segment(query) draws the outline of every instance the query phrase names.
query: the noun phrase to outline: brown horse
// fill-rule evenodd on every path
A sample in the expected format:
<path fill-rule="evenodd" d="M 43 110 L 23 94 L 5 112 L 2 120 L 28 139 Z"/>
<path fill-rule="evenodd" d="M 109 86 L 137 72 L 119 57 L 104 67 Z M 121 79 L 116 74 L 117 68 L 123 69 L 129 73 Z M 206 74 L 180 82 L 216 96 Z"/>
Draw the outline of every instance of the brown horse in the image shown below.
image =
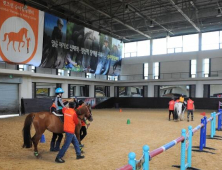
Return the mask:
<path fill-rule="evenodd" d="M 4 40 L 2 41 L 6 41 L 7 35 L 9 40 L 9 41 L 7 45 L 7 50 L 8 52 L 8 47 L 11 41 L 13 42 L 13 47 L 14 51 L 16 51 L 14 45 L 15 41 L 18 42 L 19 42 L 19 44 L 18 49 L 20 53 L 20 43 L 23 43 L 23 47 L 22 45 L 23 48 L 25 44 L 25 41 L 23 41 L 23 36 L 25 35 L 26 40 L 27 38 L 27 34 L 28 30 L 25 28 L 21 28 L 19 32 L 17 33 L 13 32 L 5 33 L 4 36 Z"/>
<path fill-rule="evenodd" d="M 30 148 L 32 147 L 32 142 L 34 145 L 34 154 L 38 159 L 40 156 L 37 147 L 39 141 L 42 135 L 45 131 L 46 129 L 50 131 L 50 132 L 59 133 L 63 133 L 63 124 L 58 117 L 53 114 L 49 112 L 39 112 L 35 113 L 32 113 L 27 116 L 25 120 L 23 131 L 23 140 L 24 142 L 23 147 Z M 82 120 L 83 120 L 85 116 L 89 121 L 93 121 L 93 118 L 91 112 L 90 106 L 88 105 L 82 104 L 84 105 L 80 108 L 75 110 L 77 114 L 78 118 L 78 125 L 76 125 L 75 132 L 78 141 L 80 141 L 80 137 L 81 121 Z M 30 134 L 31 124 L 33 123 L 36 132 L 35 134 L 31 139 L 31 132 Z"/>

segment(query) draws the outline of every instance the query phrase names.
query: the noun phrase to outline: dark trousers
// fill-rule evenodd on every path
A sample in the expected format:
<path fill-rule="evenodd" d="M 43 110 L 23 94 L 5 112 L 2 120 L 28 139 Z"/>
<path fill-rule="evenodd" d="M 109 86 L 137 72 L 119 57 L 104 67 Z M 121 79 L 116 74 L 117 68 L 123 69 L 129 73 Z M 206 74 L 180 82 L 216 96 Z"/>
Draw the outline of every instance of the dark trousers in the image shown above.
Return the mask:
<path fill-rule="evenodd" d="M 169 110 L 169 119 L 170 121 L 171 112 L 173 116 L 173 120 L 174 118 L 174 110 Z"/>
<path fill-rule="evenodd" d="M 55 142 L 56 140 L 57 139 L 57 140 L 60 144 L 63 137 L 63 134 L 61 133 L 53 133 L 53 135 L 51 141 L 51 142 Z M 56 138 L 58 137 L 58 139 Z"/>
<path fill-rule="evenodd" d="M 191 120 L 193 120 L 193 110 L 188 110 L 187 113 L 187 118 L 189 121 L 189 116 L 191 113 Z"/>
<path fill-rule="evenodd" d="M 86 135 L 87 135 L 87 131 L 86 126 L 82 126 L 80 130 L 80 140 L 81 142 Z"/>

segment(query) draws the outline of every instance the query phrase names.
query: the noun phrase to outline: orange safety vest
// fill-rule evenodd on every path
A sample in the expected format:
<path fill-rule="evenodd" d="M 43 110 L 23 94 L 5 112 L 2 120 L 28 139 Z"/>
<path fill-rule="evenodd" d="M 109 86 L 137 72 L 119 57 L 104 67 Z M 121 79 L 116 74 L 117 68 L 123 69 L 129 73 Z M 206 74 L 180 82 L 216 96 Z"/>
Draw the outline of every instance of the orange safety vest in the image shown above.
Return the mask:
<path fill-rule="evenodd" d="M 169 103 L 169 110 L 174 110 L 175 101 L 173 100 L 172 99 Z"/>
<path fill-rule="evenodd" d="M 63 112 L 64 116 L 64 132 L 66 132 L 74 134 L 75 130 L 75 127 L 78 122 L 77 114 L 76 113 L 74 109 L 70 108 L 66 109 L 64 109 L 64 114 Z"/>
<path fill-rule="evenodd" d="M 51 110 L 53 107 L 56 108 L 56 106 L 54 102 L 53 102 L 52 106 L 50 108 L 50 113 L 51 111 Z"/>
<path fill-rule="evenodd" d="M 187 110 L 193 110 L 194 108 L 193 103 L 194 105 L 194 100 L 193 102 L 190 98 L 187 102 Z"/>

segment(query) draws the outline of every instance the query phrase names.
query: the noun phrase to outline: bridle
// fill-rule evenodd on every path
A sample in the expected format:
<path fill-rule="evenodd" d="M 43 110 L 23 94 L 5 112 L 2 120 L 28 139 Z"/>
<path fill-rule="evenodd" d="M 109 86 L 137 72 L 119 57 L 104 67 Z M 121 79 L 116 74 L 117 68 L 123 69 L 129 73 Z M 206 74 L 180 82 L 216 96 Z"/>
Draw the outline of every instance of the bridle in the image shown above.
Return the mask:
<path fill-rule="evenodd" d="M 82 118 L 79 116 L 82 115 L 81 108 L 79 109 L 75 109 L 75 110 L 77 114 L 77 116 L 80 120 L 84 120 L 84 117 Z M 86 104 L 85 106 L 86 108 L 89 113 L 88 116 L 85 116 L 88 120 L 91 119 L 92 116 L 91 109 L 90 110 Z M 84 107 L 84 106 L 83 105 L 83 107 Z"/>

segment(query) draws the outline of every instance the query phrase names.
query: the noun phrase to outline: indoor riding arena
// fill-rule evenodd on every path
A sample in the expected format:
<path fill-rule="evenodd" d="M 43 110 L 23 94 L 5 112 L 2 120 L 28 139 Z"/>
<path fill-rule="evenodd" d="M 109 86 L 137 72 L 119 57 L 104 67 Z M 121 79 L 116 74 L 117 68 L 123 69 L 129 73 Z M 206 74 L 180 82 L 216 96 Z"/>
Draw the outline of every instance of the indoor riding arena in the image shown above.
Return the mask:
<path fill-rule="evenodd" d="M 94 0 L 0 0 L 0 131 L 0 170 L 61 169 L 94 170 L 174 170 L 178 169 L 209 170 L 220 170 L 222 166 L 222 55 L 222 0 Z"/>

